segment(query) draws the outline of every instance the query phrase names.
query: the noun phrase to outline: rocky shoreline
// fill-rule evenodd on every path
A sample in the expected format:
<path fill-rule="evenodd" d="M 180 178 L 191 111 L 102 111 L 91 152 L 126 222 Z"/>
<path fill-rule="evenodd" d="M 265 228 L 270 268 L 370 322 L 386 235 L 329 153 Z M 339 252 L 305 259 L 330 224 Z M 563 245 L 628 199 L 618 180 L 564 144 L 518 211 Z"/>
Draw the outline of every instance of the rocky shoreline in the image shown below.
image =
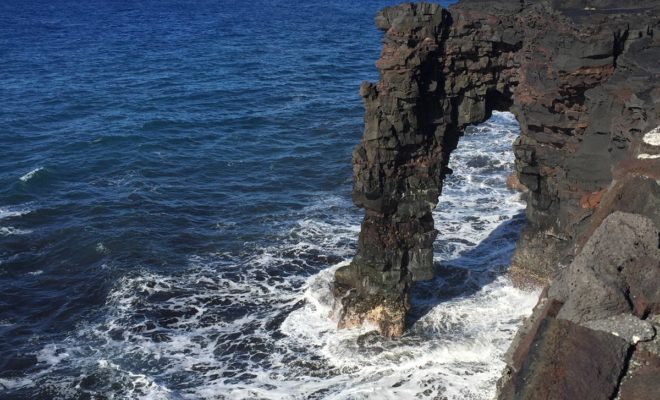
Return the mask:
<path fill-rule="evenodd" d="M 486 120 L 494 110 L 514 112 L 522 133 L 513 145 L 517 172 L 510 185 L 527 188 L 526 227 L 518 243 L 509 273 L 516 279 L 548 283 L 535 310 L 516 337 L 507 357 L 507 367 L 498 385 L 499 399 L 612 399 L 651 399 L 660 392 L 660 309 L 660 55 L 660 2 L 596 0 L 490 1 L 463 0 L 448 10 L 433 4 L 404 4 L 382 10 L 375 23 L 384 33 L 382 54 L 376 64 L 381 76 L 376 84 L 364 83 L 359 90 L 365 105 L 365 132 L 353 155 L 354 180 L 353 201 L 366 210 L 353 263 L 337 270 L 334 293 L 341 307 L 340 328 L 373 322 L 383 335 L 394 337 L 404 333 L 412 283 L 433 276 L 433 242 L 437 234 L 431 213 L 438 202 L 444 177 L 452 172 L 447 165 L 465 127 Z"/>

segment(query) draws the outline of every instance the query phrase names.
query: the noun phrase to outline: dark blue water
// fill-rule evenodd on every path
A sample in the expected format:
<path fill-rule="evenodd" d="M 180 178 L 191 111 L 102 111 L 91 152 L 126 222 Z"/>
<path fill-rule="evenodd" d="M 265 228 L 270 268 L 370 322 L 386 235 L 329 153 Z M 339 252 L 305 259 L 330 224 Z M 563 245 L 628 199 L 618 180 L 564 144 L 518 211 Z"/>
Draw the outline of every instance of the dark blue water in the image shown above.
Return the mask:
<path fill-rule="evenodd" d="M 360 81 L 378 79 L 373 63 L 378 56 L 381 36 L 372 23 L 376 10 L 397 1 L 98 1 L 7 1 L 0 2 L 0 323 L 0 398 L 157 398 L 365 398 L 378 387 L 399 387 L 355 377 L 361 366 L 346 367 L 326 350 L 307 355 L 307 347 L 326 349 L 339 338 L 324 333 L 321 344 L 287 328 L 308 297 L 311 279 L 352 255 L 361 214 L 350 203 L 351 151 L 361 136 L 363 108 L 357 92 Z M 499 125 L 508 127 L 502 143 L 505 152 L 516 126 L 503 115 Z M 448 255 L 463 249 L 464 238 L 441 243 Z M 487 171 L 501 179 L 511 163 Z M 413 392 L 427 390 L 416 380 L 405 387 Z"/>

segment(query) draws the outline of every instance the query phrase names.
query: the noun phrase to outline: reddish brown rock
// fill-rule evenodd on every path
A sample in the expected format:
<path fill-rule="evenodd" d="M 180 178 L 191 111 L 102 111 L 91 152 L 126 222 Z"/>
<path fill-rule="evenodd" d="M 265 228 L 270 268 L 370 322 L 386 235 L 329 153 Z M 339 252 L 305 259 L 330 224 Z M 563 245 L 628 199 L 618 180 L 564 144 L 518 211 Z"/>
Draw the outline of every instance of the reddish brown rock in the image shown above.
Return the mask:
<path fill-rule="evenodd" d="M 562 381 L 567 387 L 556 393 L 550 386 L 556 386 L 556 370 L 572 370 L 575 359 L 558 357 L 556 348 L 552 346 L 539 346 L 545 335 L 552 339 L 561 330 L 550 334 L 542 330 L 543 322 L 553 318 L 568 327 L 565 332 L 598 332 L 602 341 L 607 336 L 635 347 L 635 354 L 642 348 L 655 349 L 655 354 L 660 356 L 660 344 L 653 347 L 646 343 L 657 336 L 657 330 L 649 320 L 657 319 L 660 296 L 660 228 L 650 217 L 617 211 L 607 216 L 592 234 L 575 259 L 548 288 L 541 297 L 532 315 L 517 334 L 505 359 L 507 366 L 499 383 L 500 399 L 557 398 L 566 395 L 579 395 L 573 390 L 582 390 L 581 382 L 570 380 Z M 631 392 L 647 391 L 646 387 L 653 387 L 644 372 L 638 373 L 626 357 L 619 375 L 628 378 Z M 570 350 L 599 360 L 603 353 L 616 352 L 616 348 L 598 348 L 580 340 L 574 344 L 583 348 Z M 621 368 L 617 356 L 613 359 L 602 359 L 603 363 L 589 368 Z M 607 387 L 608 393 L 612 387 L 617 394 L 620 380 L 612 378 Z M 600 398 L 613 398 L 605 392 L 596 392 Z M 528 365 L 533 365 L 532 372 L 523 372 Z M 579 375 L 579 371 L 573 371 L 588 382 L 590 378 Z"/>
<path fill-rule="evenodd" d="M 433 269 L 433 243 L 436 233 L 431 213 L 438 200 L 450 157 L 466 125 L 482 122 L 495 110 L 512 111 L 520 123 L 521 135 L 514 145 L 517 178 L 528 189 L 526 214 L 527 224 L 514 254 L 512 270 L 540 279 L 555 277 L 561 266 L 570 264 L 593 227 L 592 218 L 613 199 L 608 197 L 618 166 L 626 162 L 638 170 L 652 170 L 656 162 L 655 139 L 642 139 L 660 124 L 660 91 L 658 87 L 660 46 L 658 3 L 642 6 L 631 0 L 614 3 L 605 0 L 577 1 L 463 0 L 446 11 L 433 3 L 406 4 L 385 8 L 376 18 L 376 26 L 384 31 L 383 48 L 376 65 L 381 77 L 376 84 L 364 83 L 359 90 L 365 104 L 365 128 L 363 138 L 353 153 L 353 201 L 366 211 L 353 263 L 336 271 L 335 293 L 343 308 L 340 325 L 349 326 L 368 320 L 390 333 L 402 331 L 413 281 L 431 278 Z"/>
<path fill-rule="evenodd" d="M 583 195 L 580 199 L 580 207 L 586 209 L 594 209 L 599 206 L 603 195 L 607 190 L 604 189 L 599 191 Z"/>
<path fill-rule="evenodd" d="M 580 253 L 549 289 L 549 297 L 562 301 L 564 304 L 557 317 L 580 323 L 607 318 L 619 314 L 633 312 L 632 305 L 631 292 L 652 296 L 658 285 L 657 274 L 654 263 L 660 262 L 660 250 L 658 246 L 659 229 L 651 219 L 637 214 L 617 212 L 609 215 L 592 235 Z M 628 276 L 635 281 L 628 281 Z"/>
<path fill-rule="evenodd" d="M 660 258 L 656 258 L 648 256 L 644 256 L 636 260 L 625 268 L 623 274 L 629 290 L 629 298 L 633 308 L 633 313 L 640 318 L 645 318 L 650 315 L 660 315 Z"/>
<path fill-rule="evenodd" d="M 506 185 L 509 189 L 521 192 L 523 192 L 523 193 L 528 191 L 527 187 L 521 183 L 516 172 L 514 171 L 507 177 L 506 181 Z"/>
<path fill-rule="evenodd" d="M 518 331 L 508 352 L 505 356 L 508 368 L 516 373 L 521 369 L 530 352 L 530 348 L 542 322 L 548 318 L 555 318 L 561 307 L 562 303 L 554 299 L 547 298 L 547 288 L 545 288 L 540 295 L 539 301 L 535 307 L 530 317 L 526 319 L 523 325 Z"/>
<path fill-rule="evenodd" d="M 582 227 L 575 242 L 578 252 L 606 217 L 617 211 L 640 214 L 649 218 L 660 227 L 660 186 L 657 182 L 660 178 L 652 176 L 648 162 L 638 162 L 633 164 L 627 163 L 619 166 L 615 172 L 616 176 L 612 183 L 602 195 L 599 205 L 590 216 L 587 224 Z M 656 173 L 660 175 L 660 164 L 658 164 Z"/>
<path fill-rule="evenodd" d="M 628 376 L 623 379 L 619 393 L 618 400 L 657 400 L 660 395 L 660 356 L 651 352 L 643 350 L 636 350 L 631 361 L 631 370 Z"/>
<path fill-rule="evenodd" d="M 535 400 L 565 400 L 569 399 L 594 400 L 610 399 L 617 391 L 620 376 L 624 373 L 630 346 L 626 341 L 609 334 L 588 329 L 568 321 L 546 317 L 541 322 L 519 371 L 509 371 L 509 375 L 502 380 L 498 395 L 498 399 Z"/>

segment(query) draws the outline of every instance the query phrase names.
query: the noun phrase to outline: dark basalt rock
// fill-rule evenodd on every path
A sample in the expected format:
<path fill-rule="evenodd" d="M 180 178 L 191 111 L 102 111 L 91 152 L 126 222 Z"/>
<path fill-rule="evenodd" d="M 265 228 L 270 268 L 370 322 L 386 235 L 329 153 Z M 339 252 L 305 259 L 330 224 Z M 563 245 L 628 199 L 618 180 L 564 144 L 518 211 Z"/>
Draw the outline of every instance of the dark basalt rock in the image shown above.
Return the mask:
<path fill-rule="evenodd" d="M 499 399 L 550 400 L 583 399 L 603 400 L 612 398 L 616 391 L 619 379 L 625 368 L 630 346 L 626 341 L 606 333 L 587 329 L 569 321 L 546 317 L 541 322 L 519 371 L 504 381 L 499 392 Z"/>
<path fill-rule="evenodd" d="M 464 0 L 447 10 L 433 4 L 404 4 L 382 10 L 376 18 L 376 26 L 384 32 L 382 53 L 376 64 L 381 76 L 378 84 L 363 83 L 360 90 L 365 106 L 365 128 L 362 140 L 353 153 L 354 180 L 353 201 L 366 211 L 353 263 L 336 272 L 335 295 L 341 306 L 340 326 L 352 326 L 368 321 L 376 324 L 385 336 L 402 335 L 412 282 L 432 277 L 432 244 L 437 234 L 431 213 L 438 201 L 444 177 L 449 174 L 448 161 L 466 125 L 482 122 L 495 110 L 511 110 L 521 125 L 521 135 L 514 144 L 517 179 L 527 190 L 527 223 L 513 258 L 512 272 L 545 280 L 555 279 L 572 260 L 606 216 L 616 209 L 651 216 L 659 207 L 657 201 L 628 191 L 634 179 L 645 179 L 643 191 L 656 191 L 660 162 L 660 133 L 652 137 L 660 122 L 660 37 L 658 33 L 660 2 L 612 1 L 501 0 L 491 1 Z M 655 293 L 639 292 L 640 308 L 654 307 L 647 298 Z M 628 208 L 619 195 L 636 199 Z"/>
<path fill-rule="evenodd" d="M 438 201 L 450 157 L 466 125 L 482 122 L 495 110 L 512 110 L 520 124 L 521 134 L 512 146 L 516 159 L 516 177 L 509 184 L 527 192 L 526 226 L 516 248 L 509 274 L 549 283 L 530 317 L 518 333 L 505 359 L 507 366 L 498 385 L 498 399 L 635 399 L 658 398 L 660 357 L 660 119 L 660 1 L 604 0 L 464 0 L 447 10 L 432 4 L 404 4 L 382 10 L 375 23 L 384 33 L 382 54 L 376 64 L 381 76 L 378 84 L 363 83 L 359 91 L 365 103 L 365 134 L 353 154 L 354 180 L 353 201 L 366 210 L 356 255 L 351 264 L 336 272 L 335 295 L 341 306 L 340 327 L 373 322 L 385 336 L 402 335 L 412 282 L 432 277 L 432 244 L 437 234 L 431 213 Z"/>
<path fill-rule="evenodd" d="M 514 340 L 505 359 L 507 366 L 498 384 L 498 399 L 563 399 L 580 398 L 609 399 L 620 393 L 622 399 L 651 394 L 660 383 L 660 377 L 650 378 L 655 367 L 647 368 L 648 362 L 655 363 L 660 355 L 657 332 L 660 316 L 657 312 L 658 288 L 660 281 L 660 230 L 650 217 L 616 211 L 607 217 L 595 231 L 566 271 L 542 294 L 539 303 Z M 543 328 L 544 324 L 559 324 L 565 328 L 552 330 Z"/>
<path fill-rule="evenodd" d="M 655 340 L 639 344 L 629 363 L 628 371 L 621 382 L 618 400 L 653 400 L 657 399 L 660 392 L 660 337 L 656 336 Z M 656 330 L 660 327 L 660 318 L 654 321 Z"/>
<path fill-rule="evenodd" d="M 658 285 L 657 264 L 660 260 L 660 249 L 658 249 L 658 229 L 650 219 L 639 215 L 616 212 L 607 217 L 591 237 L 580 253 L 568 268 L 550 288 L 548 296 L 564 303 L 558 317 L 578 323 L 599 320 L 623 313 L 633 313 L 634 301 L 630 296 L 639 293 L 650 293 L 656 291 Z M 629 283 L 628 278 L 635 281 Z"/>
<path fill-rule="evenodd" d="M 398 336 L 403 334 L 405 315 L 409 307 L 409 289 L 413 281 L 432 278 L 433 242 L 436 236 L 431 212 L 437 203 L 444 177 L 451 172 L 447 167 L 450 153 L 455 149 L 462 131 L 468 125 L 486 120 L 496 107 L 505 107 L 496 102 L 510 98 L 514 64 L 511 54 L 521 45 L 512 17 L 486 21 L 477 28 L 465 26 L 472 21 L 461 14 L 454 15 L 434 4 L 404 4 L 384 9 L 376 18 L 376 25 L 385 32 L 381 56 L 376 64 L 382 79 L 376 84 L 363 83 L 360 90 L 365 106 L 365 129 L 362 141 L 353 152 L 354 179 L 353 198 L 355 204 L 365 209 L 365 216 L 360 234 L 357 253 L 351 264 L 336 272 L 335 294 L 342 306 L 341 326 L 352 326 L 368 321 L 376 324 L 386 336 Z M 499 33 L 500 37 L 501 46 L 494 46 L 492 41 Z M 505 20 L 509 29 L 502 33 L 498 31 Z"/>

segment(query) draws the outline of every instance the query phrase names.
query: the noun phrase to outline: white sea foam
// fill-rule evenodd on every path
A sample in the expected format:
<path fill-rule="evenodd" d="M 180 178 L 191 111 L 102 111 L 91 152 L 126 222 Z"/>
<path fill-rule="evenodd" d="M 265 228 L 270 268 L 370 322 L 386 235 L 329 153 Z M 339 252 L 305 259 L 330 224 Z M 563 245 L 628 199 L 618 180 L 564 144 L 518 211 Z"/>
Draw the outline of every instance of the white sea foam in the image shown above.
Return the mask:
<path fill-rule="evenodd" d="M 19 179 L 23 182 L 27 182 L 31 179 L 35 177 L 37 174 L 43 170 L 44 170 L 44 167 L 38 167 L 34 169 L 21 176 Z"/>
<path fill-rule="evenodd" d="M 99 254 L 107 254 L 111 251 L 101 242 L 100 242 L 96 244 L 95 249 Z"/>
<path fill-rule="evenodd" d="M 32 230 L 20 229 L 9 226 L 6 227 L 0 227 L 0 236 L 22 235 L 26 235 L 32 233 Z"/>
<path fill-rule="evenodd" d="M 12 326 L 15 324 L 7 320 L 0 320 L 0 327 L 7 327 Z"/>
<path fill-rule="evenodd" d="M 9 390 L 14 390 L 26 387 L 30 387 L 35 385 L 34 381 L 30 379 L 26 378 L 0 378 L 0 389 Z"/>
<path fill-rule="evenodd" d="M 321 194 L 318 201 L 298 214 L 273 245 L 261 247 L 241 256 L 226 253 L 191 256 L 186 270 L 174 275 L 139 269 L 119 280 L 109 295 L 101 322 L 79 327 L 75 334 L 55 347 L 47 347 L 39 357 L 43 369 L 29 379 L 66 397 L 82 380 L 57 372 L 60 368 L 78 370 L 81 376 L 94 376 L 93 381 L 106 383 L 80 389 L 88 393 L 111 394 L 110 384 L 123 387 L 117 398 L 172 399 L 393 399 L 408 398 L 485 399 L 493 397 L 495 384 L 503 366 L 502 357 L 522 318 L 530 312 L 539 293 L 517 290 L 501 273 L 507 265 L 522 221 L 520 199 L 504 187 L 505 176 L 512 170 L 513 157 L 510 146 L 517 134 L 515 120 L 508 114 L 496 113 L 493 120 L 466 133 L 450 162 L 455 174 L 447 179 L 439 205 L 434 215 L 439 235 L 434 259 L 441 265 L 437 279 L 419 284 L 413 296 L 413 314 L 417 319 L 402 339 L 383 340 L 368 327 L 338 331 L 332 316 L 333 304 L 331 287 L 334 271 L 354 254 L 360 218 L 347 197 Z"/>
<path fill-rule="evenodd" d="M 17 207 L 0 207 L 0 220 L 7 218 L 19 217 L 29 213 L 33 210 L 27 208 L 24 206 L 19 206 Z"/>
<path fill-rule="evenodd" d="M 49 344 L 44 347 L 37 355 L 37 361 L 40 363 L 45 363 L 51 366 L 57 365 L 63 360 L 70 356 L 64 349 L 57 348 L 59 347 L 54 344 Z"/>

